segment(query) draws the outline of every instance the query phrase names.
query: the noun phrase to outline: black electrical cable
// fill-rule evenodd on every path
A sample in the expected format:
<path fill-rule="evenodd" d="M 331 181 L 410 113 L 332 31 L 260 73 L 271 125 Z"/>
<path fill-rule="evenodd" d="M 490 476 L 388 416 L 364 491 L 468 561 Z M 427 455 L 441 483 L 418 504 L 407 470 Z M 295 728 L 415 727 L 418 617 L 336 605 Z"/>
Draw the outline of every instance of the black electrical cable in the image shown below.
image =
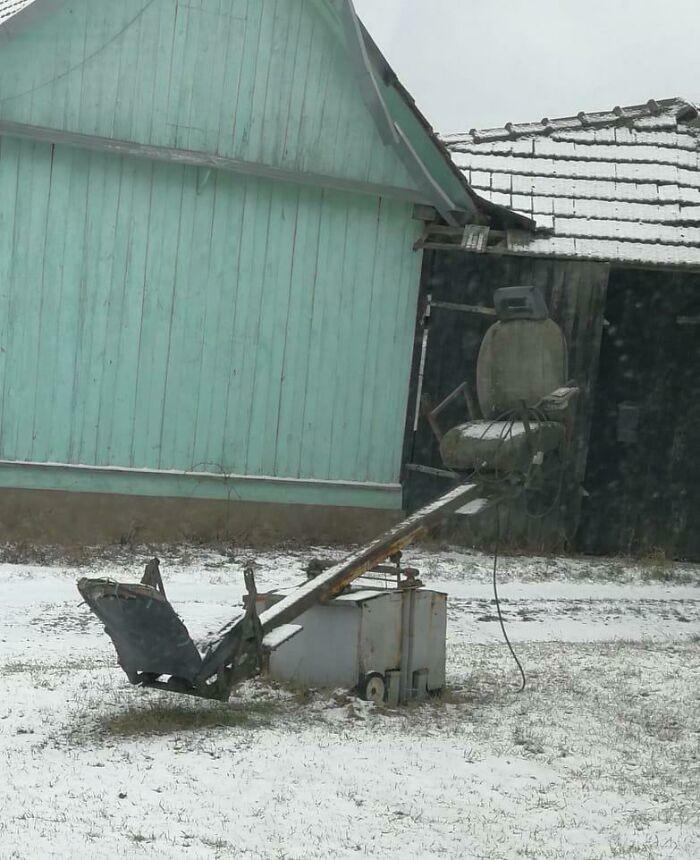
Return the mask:
<path fill-rule="evenodd" d="M 500 535 L 500 506 L 497 505 L 495 510 L 496 514 L 496 536 L 494 548 L 493 579 L 493 588 L 498 617 L 503 635 L 503 636 L 513 658 L 517 665 L 522 678 L 522 682 L 521 686 L 517 692 L 522 694 L 526 685 L 526 675 L 518 657 L 508 637 L 502 615 L 497 587 L 497 573 L 499 553 Z"/>
<path fill-rule="evenodd" d="M 500 542 L 500 505 L 496 505 L 496 532 L 493 562 L 493 589 L 498 618 L 504 639 L 519 670 L 522 680 L 518 693 L 522 693 L 527 685 L 526 676 L 522 665 L 509 639 L 503 618 L 498 594 L 497 577 Z M 523 413 L 515 410 L 508 410 L 487 423 L 479 439 L 483 440 L 487 437 L 493 427 L 502 423 L 496 442 L 496 449 L 492 460 L 497 464 L 502 447 L 512 436 L 515 423 L 523 418 Z M 525 503 L 525 515 L 531 518 L 539 519 L 549 515 L 554 510 L 561 498 L 567 462 L 565 458 L 560 465 L 558 484 L 554 499 L 545 512 L 534 514 L 528 510 L 527 497 Z M 501 476 L 496 465 L 495 477 L 489 476 L 490 486 L 498 486 L 510 481 L 511 473 L 507 471 Z M 524 414 L 538 422 L 547 421 L 547 415 L 538 407 L 530 407 Z M 530 461 L 525 477 L 525 485 L 515 494 L 514 498 L 526 493 L 533 465 Z M 467 477 L 478 480 L 483 479 L 483 467 L 478 463 Z"/>

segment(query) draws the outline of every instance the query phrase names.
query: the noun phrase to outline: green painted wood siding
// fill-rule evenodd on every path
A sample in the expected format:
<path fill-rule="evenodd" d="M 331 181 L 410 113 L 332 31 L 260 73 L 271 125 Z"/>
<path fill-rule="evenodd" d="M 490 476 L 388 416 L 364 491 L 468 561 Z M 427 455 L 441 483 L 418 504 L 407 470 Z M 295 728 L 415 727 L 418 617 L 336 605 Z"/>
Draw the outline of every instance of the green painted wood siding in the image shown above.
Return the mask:
<path fill-rule="evenodd" d="M 316 11 L 326 0 L 135 0 L 71 0 L 22 24 L 21 16 L 0 31 L 0 119 L 98 136 L 206 152 L 301 172 L 311 172 L 413 189 L 417 187 L 394 149 L 384 145 L 362 98 L 342 41 L 326 19 L 336 13 Z"/>
<path fill-rule="evenodd" d="M 421 258 L 411 250 L 421 225 L 411 219 L 410 204 L 113 156 L 7 138 L 0 139 L 0 459 L 390 483 L 398 480 Z"/>

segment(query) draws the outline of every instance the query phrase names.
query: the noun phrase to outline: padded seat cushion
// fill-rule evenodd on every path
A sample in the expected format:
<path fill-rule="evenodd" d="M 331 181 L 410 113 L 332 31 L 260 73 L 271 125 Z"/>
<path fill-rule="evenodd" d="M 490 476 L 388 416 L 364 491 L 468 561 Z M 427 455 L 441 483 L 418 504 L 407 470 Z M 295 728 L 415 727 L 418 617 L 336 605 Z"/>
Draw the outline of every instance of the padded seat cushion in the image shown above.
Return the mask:
<path fill-rule="evenodd" d="M 562 424 L 555 422 L 531 422 L 529 441 L 523 422 L 479 420 L 456 426 L 443 437 L 440 444 L 440 453 L 446 467 L 458 471 L 470 471 L 477 468 L 486 471 L 506 472 L 526 470 L 534 455 L 539 451 L 546 453 L 556 449 L 564 442 L 565 430 Z"/>

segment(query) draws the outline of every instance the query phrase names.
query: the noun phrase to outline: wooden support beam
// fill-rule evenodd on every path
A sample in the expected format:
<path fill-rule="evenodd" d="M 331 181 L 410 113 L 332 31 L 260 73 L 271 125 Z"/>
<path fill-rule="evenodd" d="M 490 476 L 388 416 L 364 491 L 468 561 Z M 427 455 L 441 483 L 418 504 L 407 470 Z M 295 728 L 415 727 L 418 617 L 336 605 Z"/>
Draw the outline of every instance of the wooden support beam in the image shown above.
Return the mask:
<path fill-rule="evenodd" d="M 422 204 L 415 204 L 413 211 L 413 219 L 418 221 L 431 222 L 435 221 L 439 216 L 439 214 L 433 206 Z"/>
<path fill-rule="evenodd" d="M 453 226 L 459 226 L 453 214 L 458 208 L 447 194 L 434 178 L 410 141 L 407 135 L 399 125 L 395 123 L 395 128 L 403 145 L 397 147 L 399 153 L 410 172 L 415 176 L 425 190 L 426 195 L 430 198 L 428 202 L 433 203 L 447 223 Z"/>
<path fill-rule="evenodd" d="M 492 317 L 496 316 L 496 309 L 484 306 L 467 305 L 458 303 L 438 301 L 432 301 L 431 308 L 437 308 L 487 316 Z"/>
<path fill-rule="evenodd" d="M 397 146 L 400 142 L 399 135 L 376 78 L 374 70 L 368 54 L 357 14 L 352 0 L 343 0 L 341 14 L 346 33 L 349 53 L 351 61 L 355 67 L 356 73 L 365 102 L 374 118 L 380 135 L 385 145 Z"/>
<path fill-rule="evenodd" d="M 186 150 L 107 138 L 8 121 L 0 119 L 0 136 L 15 137 L 86 150 L 112 154 L 122 157 L 131 157 L 180 165 L 200 167 L 275 181 L 325 188 L 417 203 L 432 203 L 432 195 L 428 192 L 402 187 L 369 182 L 310 172 L 296 171 L 194 150 Z"/>

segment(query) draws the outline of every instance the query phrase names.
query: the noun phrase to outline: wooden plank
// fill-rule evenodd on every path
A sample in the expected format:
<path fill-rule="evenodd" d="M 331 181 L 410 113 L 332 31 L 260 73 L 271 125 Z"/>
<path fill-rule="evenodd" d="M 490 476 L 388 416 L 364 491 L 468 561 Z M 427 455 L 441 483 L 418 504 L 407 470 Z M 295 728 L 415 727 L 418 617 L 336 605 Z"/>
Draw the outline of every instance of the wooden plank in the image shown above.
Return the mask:
<path fill-rule="evenodd" d="M 13 292 L 17 287 L 12 276 L 15 263 L 14 250 L 18 237 L 15 225 L 18 208 L 18 200 L 21 148 L 28 145 L 17 141 L 1 140 L 0 146 L 0 341 L 0 408 L 3 419 L 0 423 L 0 455 L 13 451 L 13 445 L 10 441 L 6 426 L 7 416 L 5 399 L 9 389 L 9 382 L 13 372 L 10 346 L 15 330 L 11 318 L 11 310 L 14 306 Z"/>
<path fill-rule="evenodd" d="M 378 400 L 376 391 L 378 386 L 387 384 L 382 379 L 382 369 L 379 363 L 380 341 L 382 331 L 385 324 L 384 312 L 384 298 L 382 291 L 384 284 L 384 249 L 388 247 L 388 233 L 390 222 L 386 215 L 387 201 L 380 201 L 378 209 L 376 239 L 371 280 L 371 296 L 365 332 L 367 345 L 364 359 L 362 380 L 363 392 L 362 406 L 360 414 L 357 466 L 359 474 L 365 476 L 370 473 L 370 460 L 373 448 L 376 444 L 376 436 L 378 416 L 375 409 Z"/>
<path fill-rule="evenodd" d="M 223 464 L 227 472 L 246 473 L 246 457 L 250 426 L 250 407 L 253 395 L 254 375 L 259 339 L 259 329 L 263 284 L 263 274 L 266 263 L 270 210 L 272 199 L 271 189 L 259 181 L 249 181 L 246 194 L 242 235 L 237 260 L 237 275 L 238 285 L 231 371 L 231 382 L 227 397 L 227 412 Z"/>
<path fill-rule="evenodd" d="M 318 275 L 318 259 L 321 224 L 323 213 L 323 191 L 304 188 L 299 197 L 295 251 L 290 273 L 290 304 L 283 335 L 284 339 L 283 365 L 285 369 L 284 382 L 280 390 L 280 397 L 274 468 L 275 475 L 301 476 L 301 461 L 304 436 L 304 411 L 309 359 L 309 346 L 314 317 L 313 312 Z"/>
<path fill-rule="evenodd" d="M 98 460 L 99 419 L 103 376 L 108 365 L 108 358 L 105 353 L 105 339 L 110 323 L 110 308 L 109 297 L 112 272 L 115 263 L 114 250 L 121 190 L 122 165 L 121 161 L 96 157 L 99 163 L 95 170 L 101 176 L 102 184 L 100 193 L 88 199 L 88 223 L 94 223 L 90 248 L 90 258 L 87 268 L 90 278 L 88 291 L 90 298 L 86 313 L 86 339 L 83 351 L 83 370 L 81 377 L 86 384 L 75 394 L 82 404 L 82 419 L 74 441 L 77 452 L 76 461 L 86 464 L 96 464 Z"/>
<path fill-rule="evenodd" d="M 268 94 L 265 114 L 262 120 L 262 128 L 259 160 L 266 163 L 279 163 L 286 143 L 280 129 L 286 128 L 289 117 L 289 106 L 293 82 L 292 75 L 287 74 L 286 70 L 293 69 L 299 60 L 298 49 L 300 25 L 305 10 L 303 4 L 277 3 L 274 42 L 268 86 Z"/>
<path fill-rule="evenodd" d="M 279 93 L 278 85 L 284 74 L 283 60 L 284 52 L 283 45 L 288 35 L 286 27 L 279 27 L 279 0 L 267 0 L 261 4 L 262 14 L 258 43 L 258 51 L 255 61 L 255 71 L 249 120 L 247 125 L 245 141 L 246 159 L 255 162 L 262 162 L 263 142 L 263 133 L 268 115 L 271 122 L 275 122 L 275 89 Z M 268 123 L 268 137 L 273 138 L 278 130 L 276 124 L 270 129 Z"/>
<path fill-rule="evenodd" d="M 428 534 L 431 528 L 469 502 L 483 495 L 485 489 L 477 484 L 468 483 L 461 485 L 415 513 L 367 545 L 296 589 L 292 593 L 260 615 L 260 620 L 264 634 L 293 620 L 306 610 L 319 603 L 326 602 L 336 596 L 351 582 L 409 544 Z"/>
<path fill-rule="evenodd" d="M 275 461 L 280 398 L 287 370 L 284 364 L 285 338 L 281 335 L 285 330 L 290 311 L 291 281 L 289 277 L 296 251 L 296 240 L 299 209 L 299 188 L 286 188 L 277 196 L 276 205 L 272 208 L 270 218 L 270 240 L 268 244 L 268 265 L 265 271 L 261 310 L 258 353 L 254 373 L 253 396 L 250 408 L 251 426 L 257 428 L 250 435 L 247 448 L 246 471 L 253 474 L 273 474 Z"/>
<path fill-rule="evenodd" d="M 34 369 L 34 395 L 32 413 L 33 418 L 29 459 L 50 460 L 67 459 L 68 451 L 56 451 L 59 446 L 54 429 L 54 396 L 57 374 L 57 354 L 61 337 L 60 320 L 63 312 L 61 298 L 66 252 L 66 223 L 71 176 L 71 153 L 53 151 L 51 155 L 51 171 L 47 181 L 47 214 L 43 234 L 42 262 L 41 279 L 32 287 L 40 297 L 40 305 Z M 56 221 L 61 224 L 61 230 L 56 229 Z M 78 308 L 70 308 L 74 313 L 78 314 Z M 27 386 L 32 383 L 25 376 Z"/>
<path fill-rule="evenodd" d="M 8 346 L 11 362 L 10 385 L 4 405 L 3 423 L 7 423 L 14 450 L 20 457 L 31 457 L 36 383 L 38 371 L 37 358 L 41 311 L 43 296 L 41 287 L 44 262 L 42 253 L 37 253 L 35 242 L 27 240 L 31 237 L 40 237 L 39 241 L 43 244 L 49 201 L 49 186 L 51 170 L 51 159 L 46 147 L 36 145 L 23 148 L 18 179 L 19 187 L 25 192 L 18 195 L 17 219 L 14 225 L 16 236 L 13 252 L 16 266 L 13 270 L 14 287 L 10 315 L 11 324 L 16 331 Z"/>
<path fill-rule="evenodd" d="M 197 248 L 192 244 L 196 238 L 197 179 L 195 171 L 186 171 L 183 178 L 183 189 L 179 214 L 179 242 L 170 251 L 176 260 L 173 289 L 173 296 L 163 399 L 161 430 L 158 448 L 158 467 L 165 469 L 186 469 L 191 468 L 186 439 L 183 435 L 186 427 L 191 429 L 192 397 L 193 388 L 187 358 L 191 345 L 190 315 L 198 315 L 199 309 L 190 307 L 189 301 L 191 292 L 190 261 Z"/>
<path fill-rule="evenodd" d="M 417 309 L 417 285 L 419 278 L 421 256 L 411 249 L 419 228 L 409 216 L 408 208 L 390 201 L 384 201 L 383 216 L 386 221 L 386 232 L 380 232 L 381 264 L 375 269 L 379 278 L 377 292 L 379 302 L 376 313 L 380 323 L 374 350 L 376 357 L 375 374 L 372 385 L 367 384 L 367 390 L 373 392 L 372 409 L 370 424 L 368 474 L 392 475 L 394 480 L 400 472 L 399 457 L 407 405 L 406 401 L 410 363 L 410 348 Z M 390 319 L 395 333 L 392 337 L 387 324 Z"/>
<path fill-rule="evenodd" d="M 131 199 L 131 221 L 128 225 L 128 256 L 123 283 L 123 301 L 121 309 L 116 355 L 112 357 L 116 367 L 111 395 L 114 405 L 110 443 L 110 462 L 117 464 L 131 464 L 134 445 L 134 435 L 136 431 L 134 418 L 138 391 L 139 367 L 144 344 L 143 339 L 144 315 L 150 307 L 146 297 L 150 287 L 146 276 L 148 270 L 149 248 L 152 236 L 150 221 L 153 209 L 155 177 L 153 173 L 155 165 L 135 161 L 136 169 L 129 179 L 132 184 Z"/>
<path fill-rule="evenodd" d="M 312 60 L 313 55 L 312 48 L 318 22 L 315 17 L 308 14 L 302 6 L 299 27 L 299 33 L 294 65 L 287 73 L 292 82 L 289 97 L 289 106 L 283 134 L 280 133 L 280 156 L 278 164 L 285 169 L 296 171 L 300 168 L 300 156 L 298 142 L 302 118 L 309 88 L 309 82 L 314 70 Z"/>
<path fill-rule="evenodd" d="M 72 464 L 38 463 L 3 459 L 0 463 L 0 487 L 112 494 L 134 496 L 167 497 L 235 501 L 258 504 L 294 504 L 401 511 L 401 486 L 372 483 L 285 479 L 263 476 L 250 476 L 215 473 L 189 472 L 177 470 L 130 469 L 119 467 L 101 467 Z"/>
<path fill-rule="evenodd" d="M 482 315 L 492 317 L 496 317 L 496 309 L 489 307 L 463 304 L 436 300 L 431 302 L 431 308 L 450 310 L 464 313 Z"/>
<path fill-rule="evenodd" d="M 82 318 L 85 312 L 86 287 L 84 278 L 85 264 L 85 237 L 89 168 L 77 153 L 57 148 L 54 155 L 54 177 L 59 181 L 51 183 L 52 202 L 63 187 L 63 197 L 48 217 L 46 228 L 49 234 L 55 233 L 61 245 L 59 287 L 47 280 L 43 285 L 44 295 L 57 297 L 57 306 L 54 319 L 55 333 L 53 341 L 48 343 L 47 360 L 41 364 L 39 373 L 49 378 L 51 391 L 46 393 L 46 406 L 37 410 L 37 426 L 44 426 L 48 444 L 40 456 L 49 460 L 64 461 L 69 458 L 72 437 L 77 417 L 72 409 L 75 401 L 76 360 Z M 49 263 L 53 255 L 47 252 Z M 61 163 L 65 169 L 61 176 Z"/>
<path fill-rule="evenodd" d="M 213 282 L 209 284 L 212 293 L 217 285 L 219 296 L 218 304 L 219 310 L 213 341 L 209 339 L 205 353 L 213 367 L 212 375 L 204 376 L 208 360 L 203 361 L 201 387 L 198 404 L 198 423 L 195 440 L 196 462 L 203 461 L 212 464 L 207 468 L 225 473 L 235 458 L 229 447 L 227 419 L 233 384 L 236 380 L 236 363 L 240 349 L 241 313 L 246 284 L 241 282 L 240 271 L 246 204 L 250 183 L 237 181 L 231 176 L 220 174 L 216 179 L 216 211 L 212 236 L 211 253 L 215 259 Z M 208 412 L 202 408 L 205 402 L 211 403 Z M 200 448 L 198 441 L 201 435 L 203 441 Z"/>
<path fill-rule="evenodd" d="M 324 193 L 320 220 L 316 271 L 314 278 L 307 360 L 305 370 L 303 401 L 303 413 L 301 437 L 300 470 L 300 477 L 321 477 L 322 467 L 317 447 L 317 442 L 322 431 L 318 422 L 326 423 L 321 411 L 323 385 L 328 383 L 328 356 L 324 355 L 323 343 L 324 339 L 324 314 L 331 290 L 337 289 L 337 284 L 332 284 L 326 271 L 333 234 L 332 225 L 333 199 L 329 193 Z M 364 474 L 361 470 L 357 474 Z"/>
<path fill-rule="evenodd" d="M 139 35 L 134 41 L 133 65 L 129 89 L 130 132 L 128 138 L 135 140 L 146 140 L 150 139 L 154 121 L 154 94 L 159 66 L 151 61 L 150 52 L 156 49 L 163 49 L 161 28 L 166 24 L 167 5 L 157 4 L 160 8 L 152 14 L 142 15 L 135 24 Z M 88 74 L 84 78 L 93 79 L 102 77 Z M 81 121 L 75 127 L 82 127 Z M 86 106 L 83 99 L 83 111 Z M 88 116 L 92 113 L 88 107 Z M 90 130 L 95 132 L 95 126 Z"/>
<path fill-rule="evenodd" d="M 207 43 L 212 32 L 211 22 L 207 19 L 212 16 L 202 5 L 198 8 L 196 4 L 189 4 L 179 7 L 179 13 L 186 19 L 186 42 L 183 61 L 178 70 L 180 78 L 180 89 L 177 116 L 178 133 L 177 144 L 188 149 L 202 149 L 205 145 L 207 130 L 202 121 L 203 107 L 207 104 L 212 93 L 210 80 L 198 73 L 198 68 L 204 57 L 210 63 L 212 58 L 207 48 Z"/>
<path fill-rule="evenodd" d="M 101 359 L 95 351 L 96 331 L 100 331 L 100 312 L 106 304 L 102 288 L 91 288 L 96 284 L 103 285 L 103 261 L 109 257 L 103 237 L 110 224 L 110 214 L 114 212 L 115 202 L 111 195 L 115 184 L 109 180 L 119 171 L 119 164 L 105 165 L 103 156 L 91 154 L 87 162 L 81 162 L 86 171 L 85 226 L 83 244 L 83 272 L 81 278 L 81 296 L 75 357 L 74 380 L 71 402 L 71 427 L 69 443 L 68 462 L 94 463 L 96 427 L 97 398 L 94 394 L 101 371 Z M 61 235 L 61 228 L 54 226 L 53 231 Z M 93 405 L 96 412 L 90 412 Z"/>
<path fill-rule="evenodd" d="M 397 315 L 397 325 L 399 336 L 393 345 L 393 357 L 389 369 L 389 377 L 394 381 L 389 389 L 388 398 L 390 418 L 388 428 L 389 437 L 392 441 L 385 446 L 387 457 L 387 474 L 397 476 L 401 474 L 402 458 L 402 446 L 401 439 L 407 418 L 409 406 L 408 402 L 411 376 L 411 361 L 418 306 L 419 286 L 423 260 L 422 252 L 411 251 L 416 237 L 420 231 L 419 225 L 406 219 L 401 272 L 399 294 L 399 311 Z"/>
<path fill-rule="evenodd" d="M 344 292 L 352 292 L 353 298 L 349 317 L 348 343 L 341 372 L 344 385 L 338 387 L 338 396 L 345 401 L 338 412 L 334 411 L 333 474 L 340 475 L 356 474 L 366 431 L 363 413 L 368 395 L 365 382 L 369 357 L 373 348 L 369 334 L 374 284 L 374 274 L 379 243 L 377 226 L 380 214 L 380 202 L 367 199 L 358 200 L 350 219 L 357 219 L 357 246 L 364 249 L 362 254 L 346 253 L 346 263 L 342 288 Z"/>
<path fill-rule="evenodd" d="M 362 293 L 361 256 L 353 252 L 354 248 L 366 246 L 364 241 L 367 230 L 365 212 L 368 207 L 353 207 L 348 212 L 343 240 L 342 265 L 338 280 L 339 306 L 336 331 L 337 347 L 334 351 L 332 365 L 335 382 L 331 409 L 331 425 L 329 451 L 328 476 L 337 478 L 352 473 L 352 463 L 347 461 L 348 425 L 351 414 L 361 406 L 350 395 L 350 384 L 354 371 L 349 370 L 358 366 L 360 355 L 358 342 L 366 320 L 357 319 L 357 307 Z"/>
<path fill-rule="evenodd" d="M 345 255 L 354 251 L 347 247 L 347 236 L 349 212 L 337 195 L 326 195 L 321 225 L 320 240 L 319 269 L 323 274 L 318 278 L 316 295 L 319 299 L 312 329 L 312 352 L 309 366 L 313 371 L 307 379 L 306 412 L 310 424 L 302 453 L 307 453 L 313 477 L 324 478 L 336 477 L 331 472 L 334 402 L 339 379 L 343 379 L 346 373 L 354 371 L 347 365 L 348 350 L 342 351 L 340 309 L 344 292 L 352 287 L 342 280 Z M 308 408 L 313 402 L 313 412 Z"/>
<path fill-rule="evenodd" d="M 200 384 L 211 385 L 211 380 L 202 380 L 201 369 L 205 352 L 211 351 L 211 319 L 207 320 L 206 307 L 210 290 L 211 242 L 215 209 L 215 184 L 209 183 L 202 188 L 198 175 L 189 175 L 185 199 L 191 202 L 191 218 L 182 223 L 182 239 L 179 251 L 178 277 L 183 280 L 176 298 L 176 307 L 173 316 L 173 343 L 175 350 L 170 353 L 174 358 L 169 367 L 169 379 L 174 397 L 169 401 L 174 406 L 167 419 L 173 426 L 172 442 L 175 460 L 178 468 L 203 469 L 194 458 L 194 447 L 198 421 L 198 392 Z M 195 190 L 191 195 L 190 182 Z"/>
<path fill-rule="evenodd" d="M 245 26 L 245 36 L 242 48 L 241 74 L 238 84 L 234 124 L 231 139 L 225 142 L 225 147 L 222 152 L 234 152 L 247 159 L 249 158 L 249 129 L 255 107 L 255 86 L 259 61 L 264 67 L 264 49 L 259 39 L 264 26 L 263 18 L 266 4 L 258 2 L 248 4 Z"/>
<path fill-rule="evenodd" d="M 221 75 L 221 87 L 215 86 L 206 114 L 206 128 L 211 130 L 212 145 L 208 151 L 225 152 L 228 144 L 233 138 L 233 132 L 238 114 L 238 106 L 237 102 L 244 61 L 244 47 L 248 22 L 248 0 L 231 0 L 230 4 L 222 4 L 222 11 L 228 11 L 226 22 L 220 30 L 227 33 L 226 47 L 222 54 L 222 66 L 211 70 L 215 73 L 215 79 Z M 223 99 L 228 99 L 229 110 L 222 113 L 220 109 Z M 216 98 L 217 90 L 220 95 Z"/>
<path fill-rule="evenodd" d="M 106 323 L 102 341 L 100 345 L 103 370 L 101 378 L 99 407 L 97 419 L 97 442 L 96 465 L 115 465 L 111 452 L 115 421 L 119 423 L 119 416 L 115 414 L 115 389 L 117 382 L 120 338 L 126 303 L 129 299 L 125 296 L 132 220 L 134 216 L 133 205 L 135 162 L 124 161 L 119 181 L 119 191 L 113 249 L 113 262 L 110 282 L 102 287 L 109 292 Z"/>
<path fill-rule="evenodd" d="M 135 143 L 130 141 L 56 130 L 49 128 L 0 120 L 0 135 L 53 143 L 89 150 L 112 153 L 118 155 L 214 169 L 250 176 L 291 183 L 391 198 L 413 202 L 427 202 L 425 192 L 404 187 L 356 180 L 303 170 L 290 170 L 223 156 L 209 154 L 205 152 Z"/>
<path fill-rule="evenodd" d="M 158 464 L 163 426 L 169 358 L 172 348 L 172 325 L 177 286 L 178 249 L 184 240 L 181 214 L 186 184 L 195 182 L 195 178 L 185 169 L 176 169 L 164 164 L 156 164 L 153 173 L 153 200 L 148 227 L 150 238 L 145 272 L 146 284 L 140 333 L 138 372 L 132 434 L 132 462 L 138 466 L 152 466 Z"/>

